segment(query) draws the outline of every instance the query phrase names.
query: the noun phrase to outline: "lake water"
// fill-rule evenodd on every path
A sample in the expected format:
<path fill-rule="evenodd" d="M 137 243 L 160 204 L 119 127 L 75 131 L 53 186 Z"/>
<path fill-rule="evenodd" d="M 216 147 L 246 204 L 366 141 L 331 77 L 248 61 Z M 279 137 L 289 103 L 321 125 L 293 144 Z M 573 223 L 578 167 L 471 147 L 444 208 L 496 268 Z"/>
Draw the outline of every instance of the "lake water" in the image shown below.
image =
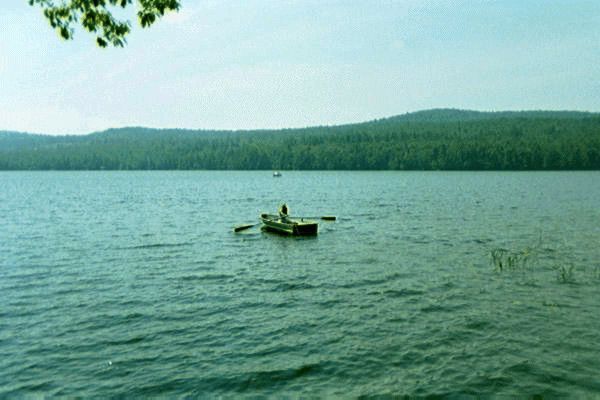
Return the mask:
<path fill-rule="evenodd" d="M 270 172 L 201 172 L 1 172 L 0 180 L 0 397 L 42 396 L 293 397 L 348 397 L 390 395 L 600 397 L 600 172 L 285 172 L 275 180 Z M 306 238 L 283 237 L 254 228 L 233 234 L 234 225 L 255 222 L 261 211 L 273 211 L 285 200 L 295 216 L 337 215 L 336 222 L 320 221 L 318 236 Z"/>

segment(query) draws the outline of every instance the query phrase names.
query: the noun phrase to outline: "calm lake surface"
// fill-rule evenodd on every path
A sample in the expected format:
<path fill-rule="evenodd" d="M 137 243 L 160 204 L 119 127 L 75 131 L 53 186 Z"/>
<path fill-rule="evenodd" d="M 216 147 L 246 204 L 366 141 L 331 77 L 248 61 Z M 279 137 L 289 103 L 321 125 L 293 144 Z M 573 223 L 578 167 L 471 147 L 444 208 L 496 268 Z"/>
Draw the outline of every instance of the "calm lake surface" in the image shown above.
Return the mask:
<path fill-rule="evenodd" d="M 110 396 L 225 397 L 255 396 L 292 397 L 349 397 L 383 395 L 451 395 L 577 397 L 600 397 L 600 172 L 482 172 L 285 172 L 275 180 L 270 172 L 202 172 L 0 172 L 0 396 Z M 233 234 L 234 225 L 255 222 L 261 211 L 273 211 L 285 200 L 295 216 L 337 215 L 336 222 L 321 221 L 317 238 L 285 238 L 254 228 Z"/>

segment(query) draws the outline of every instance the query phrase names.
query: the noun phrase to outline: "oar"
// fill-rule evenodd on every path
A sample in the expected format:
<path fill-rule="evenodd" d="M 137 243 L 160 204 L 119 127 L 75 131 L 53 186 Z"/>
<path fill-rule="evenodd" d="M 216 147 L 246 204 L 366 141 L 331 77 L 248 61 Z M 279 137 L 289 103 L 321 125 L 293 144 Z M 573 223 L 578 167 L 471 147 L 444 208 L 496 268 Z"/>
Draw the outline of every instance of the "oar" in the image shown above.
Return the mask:
<path fill-rule="evenodd" d="M 337 217 L 333 216 L 312 216 L 310 217 L 296 217 L 294 218 L 307 219 L 319 219 L 331 221 L 335 221 Z"/>
<path fill-rule="evenodd" d="M 334 221 L 336 220 L 336 217 L 334 216 L 321 216 L 322 221 L 323 220 L 327 220 Z"/>
<path fill-rule="evenodd" d="M 234 228 L 234 232 L 240 232 L 240 231 L 248 229 L 260 224 L 260 221 L 259 223 L 251 224 L 241 225 Z"/>

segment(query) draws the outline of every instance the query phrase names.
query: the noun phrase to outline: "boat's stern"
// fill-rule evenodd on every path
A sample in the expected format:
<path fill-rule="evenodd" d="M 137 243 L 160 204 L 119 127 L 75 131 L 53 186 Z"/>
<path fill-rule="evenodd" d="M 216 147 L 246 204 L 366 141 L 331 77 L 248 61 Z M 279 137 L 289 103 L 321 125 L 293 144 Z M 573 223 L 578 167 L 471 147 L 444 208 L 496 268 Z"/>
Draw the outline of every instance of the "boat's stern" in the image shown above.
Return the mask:
<path fill-rule="evenodd" d="M 293 224 L 294 235 L 305 236 L 312 235 L 316 235 L 318 232 L 318 223 L 314 222 L 301 222 Z"/>

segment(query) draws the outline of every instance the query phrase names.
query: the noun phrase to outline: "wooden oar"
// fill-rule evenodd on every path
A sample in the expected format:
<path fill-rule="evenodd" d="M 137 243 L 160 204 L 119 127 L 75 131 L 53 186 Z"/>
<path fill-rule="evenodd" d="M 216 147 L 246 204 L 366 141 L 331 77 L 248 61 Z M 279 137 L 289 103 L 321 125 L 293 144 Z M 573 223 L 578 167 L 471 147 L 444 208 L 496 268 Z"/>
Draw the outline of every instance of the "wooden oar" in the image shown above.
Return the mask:
<path fill-rule="evenodd" d="M 309 219 L 319 219 L 331 221 L 335 221 L 337 217 L 333 216 L 312 216 L 310 217 L 293 217 L 291 218 Z"/>
<path fill-rule="evenodd" d="M 259 223 L 251 224 L 241 225 L 234 228 L 234 232 L 240 232 L 240 231 L 248 229 L 260 224 L 260 221 Z"/>

